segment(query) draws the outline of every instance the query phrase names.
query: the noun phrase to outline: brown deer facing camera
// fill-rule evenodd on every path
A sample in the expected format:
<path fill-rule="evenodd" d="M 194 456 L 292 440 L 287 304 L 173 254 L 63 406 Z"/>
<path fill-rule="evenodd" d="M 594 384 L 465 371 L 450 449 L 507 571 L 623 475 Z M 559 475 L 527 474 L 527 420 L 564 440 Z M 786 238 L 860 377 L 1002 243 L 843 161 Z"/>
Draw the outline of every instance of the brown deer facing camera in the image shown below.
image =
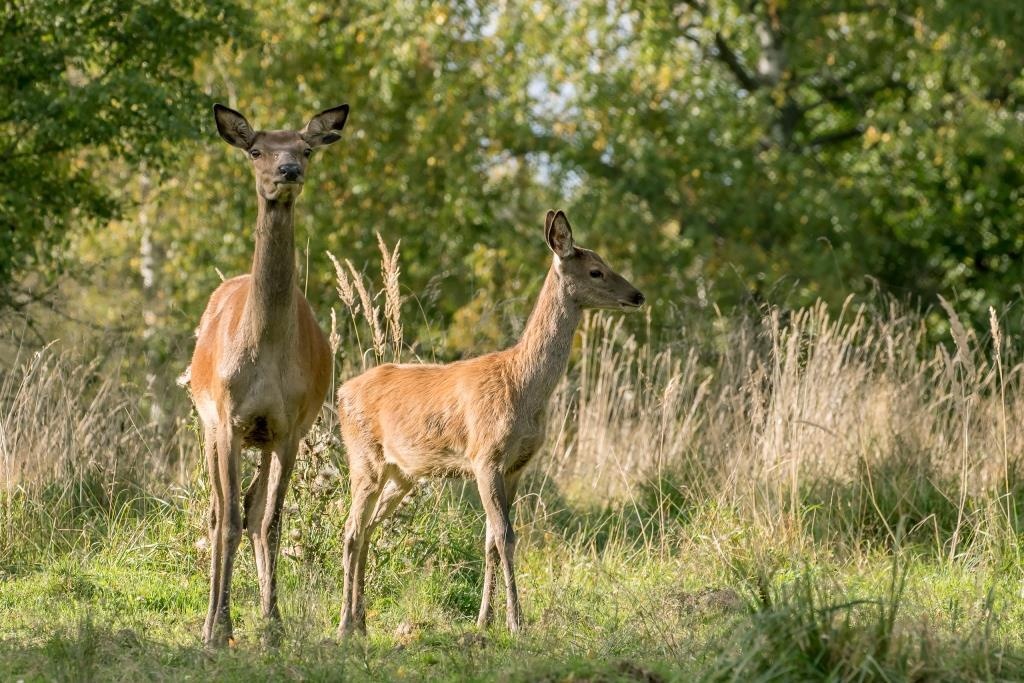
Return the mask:
<path fill-rule="evenodd" d="M 509 511 L 521 474 L 543 442 L 548 399 L 566 369 L 574 333 L 585 308 L 636 309 L 644 304 L 644 296 L 592 251 L 574 245 L 570 226 L 564 212 L 548 211 L 544 235 L 554 257 L 537 302 L 518 343 L 509 349 L 445 365 L 409 364 L 379 366 L 345 383 L 338 392 L 339 420 L 348 460 L 352 499 L 344 537 L 344 592 L 339 635 L 365 630 L 364 579 L 368 548 L 373 529 L 394 510 L 420 477 L 475 477 L 486 514 L 485 567 L 478 626 L 485 627 L 491 622 L 496 568 L 500 562 L 507 592 L 507 625 L 511 632 L 519 632 L 522 620 L 513 567 L 515 539 Z"/>
<path fill-rule="evenodd" d="M 200 322 L 193 359 L 185 377 L 202 424 L 211 496 L 209 527 L 211 561 L 209 609 L 203 630 L 203 641 L 215 644 L 231 643 L 230 590 L 234 558 L 243 530 L 252 541 L 263 613 L 271 637 L 281 622 L 276 593 L 276 570 L 282 506 L 299 444 L 319 413 L 331 379 L 332 361 L 329 345 L 296 281 L 293 217 L 295 201 L 302 190 L 307 164 L 315 148 L 338 141 L 348 113 L 347 104 L 324 111 L 312 118 L 302 131 L 254 131 L 242 114 L 217 104 L 214 109 L 218 132 L 225 141 L 245 151 L 251 160 L 256 181 L 258 207 L 252 272 L 223 282 L 212 295 Z M 244 512 L 240 506 L 240 455 L 243 447 L 256 447 L 262 452 L 259 469 L 244 497 Z"/>

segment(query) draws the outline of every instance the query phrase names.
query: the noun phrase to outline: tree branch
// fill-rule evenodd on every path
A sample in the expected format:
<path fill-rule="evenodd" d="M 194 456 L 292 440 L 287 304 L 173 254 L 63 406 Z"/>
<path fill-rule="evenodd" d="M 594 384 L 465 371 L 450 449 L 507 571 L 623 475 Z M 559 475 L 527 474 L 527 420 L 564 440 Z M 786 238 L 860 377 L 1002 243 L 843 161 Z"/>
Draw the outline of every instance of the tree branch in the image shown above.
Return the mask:
<path fill-rule="evenodd" d="M 900 90 L 907 91 L 908 87 L 904 84 L 897 81 L 891 77 L 887 77 L 880 83 L 858 89 L 843 88 L 841 83 L 829 82 L 815 88 L 821 99 L 808 108 L 815 108 L 825 103 L 855 105 L 870 101 L 877 95 L 887 90 Z"/>
<path fill-rule="evenodd" d="M 761 84 L 757 79 L 748 72 L 741 62 L 738 56 L 727 43 L 721 33 L 716 31 L 714 37 L 715 46 L 717 51 L 717 55 L 729 69 L 745 89 L 751 92 L 760 88 Z"/>
<path fill-rule="evenodd" d="M 811 139 L 807 146 L 810 147 L 821 147 L 836 144 L 860 137 L 864 132 L 864 127 L 860 123 L 850 128 L 835 131 L 817 136 Z"/>

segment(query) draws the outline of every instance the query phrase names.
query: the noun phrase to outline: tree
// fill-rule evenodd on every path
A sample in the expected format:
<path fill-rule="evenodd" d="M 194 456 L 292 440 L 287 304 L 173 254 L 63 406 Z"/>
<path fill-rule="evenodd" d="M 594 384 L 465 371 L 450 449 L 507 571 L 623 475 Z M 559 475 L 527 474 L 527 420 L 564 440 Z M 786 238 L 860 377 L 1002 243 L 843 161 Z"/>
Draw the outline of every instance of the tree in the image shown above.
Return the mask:
<path fill-rule="evenodd" d="M 709 0 L 452 3 L 418 0 L 396 7 L 382 0 L 360 0 L 342 5 L 271 0 L 253 12 L 255 46 L 226 45 L 201 57 L 196 71 L 207 98 L 240 108 L 263 129 L 298 125 L 318 108 L 348 101 L 353 110 L 337 155 L 314 167 L 301 201 L 297 230 L 308 297 L 325 324 L 335 298 L 327 249 L 361 267 L 377 263 L 375 231 L 402 246 L 408 337 L 431 347 L 447 340 L 450 355 L 472 353 L 516 332 L 540 279 L 539 218 L 551 206 L 567 207 L 585 245 L 596 247 L 652 297 L 655 321 L 680 300 L 726 309 L 745 302 L 802 305 L 821 297 L 838 307 L 849 295 L 881 290 L 932 304 L 940 291 L 984 320 L 987 306 L 1010 302 L 1024 274 L 1020 225 L 1024 218 L 1024 178 L 1017 156 L 1024 136 L 1022 7 L 996 2 Z M 183 147 L 173 175 L 154 181 L 151 246 L 160 255 L 150 308 L 167 358 L 184 359 L 201 306 L 220 277 L 249 269 L 254 213 L 248 169 L 215 136 L 208 113 L 201 113 L 202 137 Z M 139 222 L 124 220 L 88 241 L 77 254 L 103 264 L 108 287 L 116 288 L 138 271 L 119 243 L 141 241 Z"/>
<path fill-rule="evenodd" d="M 528 166 L 515 160 L 496 142 L 526 117 L 526 72 L 517 66 L 517 44 L 487 36 L 489 16 L 467 5 L 415 1 L 397 13 L 389 2 L 365 0 L 337 7 L 300 5 L 283 0 L 264 4 L 253 16 L 260 44 L 242 51 L 227 45 L 201 61 L 198 72 L 210 102 L 221 101 L 244 112 L 259 129 L 299 126 L 317 109 L 347 101 L 352 113 L 336 152 L 322 162 L 315 158 L 298 208 L 296 239 L 305 276 L 301 282 L 322 323 L 328 321 L 330 306 L 337 303 L 327 249 L 361 268 L 378 263 L 376 231 L 392 244 L 400 239 L 410 339 L 421 340 L 428 348 L 452 338 L 452 353 L 466 353 L 479 340 L 492 344 L 520 321 L 527 311 L 517 304 L 515 322 L 488 322 L 503 313 L 499 303 L 540 285 L 544 272 L 538 262 L 547 254 L 542 238 L 543 214 L 551 205 Z M 201 136 L 157 193 L 159 220 L 153 223 L 153 245 L 162 255 L 159 296 L 168 357 L 183 358 L 203 303 L 220 278 L 248 271 L 252 254 L 252 229 L 255 213 L 250 172 L 240 153 L 220 144 L 206 115 Z M 104 275 L 113 284 L 136 276 L 118 246 L 92 239 L 81 252 L 108 266 Z M 123 241 L 137 242 L 139 226 L 133 220 L 112 227 Z"/>
<path fill-rule="evenodd" d="M 194 59 L 209 47 L 240 34 L 245 25 L 241 11 L 232 0 L 210 0 L 201 4 L 175 0 L 96 0 L 84 3 L 71 0 L 12 0 L 0 12 L 0 151 L 0 310 L 26 305 L 28 289 L 13 286 L 31 273 L 34 292 L 64 264 L 61 253 L 70 233 L 110 221 L 124 208 L 126 197 L 120 188 L 124 168 L 145 161 L 151 170 L 159 170 L 175 157 L 181 141 L 194 137 L 207 107 L 193 78 Z"/>
<path fill-rule="evenodd" d="M 726 306 L 748 298 L 800 305 L 822 296 L 837 305 L 851 292 L 880 289 L 934 303 L 937 292 L 956 296 L 981 319 L 989 305 L 1012 301 L 1024 276 L 1024 174 L 1016 152 L 1024 138 L 1024 31 L 1024 7 L 1008 2 L 742 1 L 679 0 L 660 4 L 643 2 L 550 4 L 522 23 L 539 91 L 562 92 L 558 107 L 529 106 L 530 118 L 510 145 L 526 158 L 544 151 L 581 207 L 588 207 L 609 233 L 628 235 L 644 225 L 643 239 L 631 240 L 636 261 L 664 275 L 663 290 Z"/>

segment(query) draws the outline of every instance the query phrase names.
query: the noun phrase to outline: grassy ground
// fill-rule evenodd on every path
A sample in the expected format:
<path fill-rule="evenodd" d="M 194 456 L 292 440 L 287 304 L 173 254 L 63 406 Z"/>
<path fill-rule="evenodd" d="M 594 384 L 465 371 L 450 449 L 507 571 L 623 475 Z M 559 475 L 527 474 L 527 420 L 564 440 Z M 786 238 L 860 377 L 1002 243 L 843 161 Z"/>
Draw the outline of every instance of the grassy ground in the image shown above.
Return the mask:
<path fill-rule="evenodd" d="M 113 518 L 95 520 L 88 538 L 67 539 L 75 548 L 68 553 L 26 553 L 5 579 L 0 605 L 0 678 L 162 678 L 289 675 L 310 678 L 490 678 L 500 673 L 510 678 L 535 678 L 545 672 L 557 677 L 599 671 L 628 677 L 695 670 L 708 655 L 708 640 L 744 611 L 740 600 L 729 593 L 720 605 L 696 592 L 705 580 L 726 585 L 721 562 L 694 572 L 703 562 L 668 552 L 662 557 L 616 538 L 600 538 L 592 532 L 559 533 L 558 527 L 532 526 L 523 545 L 518 569 L 526 598 L 529 629 L 527 636 L 513 639 L 500 627 L 481 634 L 474 625 L 482 569 L 480 559 L 481 514 L 471 501 L 439 488 L 406 508 L 375 553 L 369 580 L 371 637 L 343 643 L 333 641 L 341 584 L 336 519 L 320 526 L 316 521 L 321 494 L 302 496 L 303 521 L 316 525 L 323 542 L 290 547 L 282 565 L 281 594 L 289 631 L 281 647 L 266 652 L 260 647 L 254 569 L 245 549 L 234 586 L 238 646 L 222 653 L 202 649 L 196 636 L 206 609 L 205 549 L 196 545 L 199 501 L 190 497 L 138 510 L 141 501 L 128 502 Z M 289 539 L 303 526 L 292 524 Z"/>
<path fill-rule="evenodd" d="M 0 680 L 272 679 L 671 680 L 1014 680 L 1024 675 L 1024 607 L 1020 600 L 1021 571 L 1015 562 L 951 562 L 912 542 L 897 553 L 888 548 L 814 542 L 811 533 L 793 530 L 770 539 L 730 511 L 708 506 L 698 516 L 662 501 L 661 509 L 643 502 L 614 509 L 550 509 L 520 498 L 519 515 L 524 532 L 518 564 L 528 626 L 526 635 L 513 639 L 500 625 L 481 633 L 474 626 L 481 576 L 482 514 L 473 496 L 459 485 L 427 487 L 377 539 L 369 573 L 369 638 L 340 642 L 334 639 L 342 576 L 337 541 L 343 516 L 331 511 L 346 492 L 321 471 L 298 478 L 281 569 L 281 592 L 288 633 L 278 648 L 261 648 L 254 566 L 244 544 L 235 582 L 234 604 L 237 644 L 224 652 L 204 649 L 198 637 L 207 601 L 206 552 L 200 533 L 205 500 L 201 488 L 158 499 L 121 492 L 110 497 L 83 482 L 79 491 L 62 488 L 64 517 L 52 518 L 33 501 L 16 501 L 9 513 L 27 527 L 22 551 L 9 555 L 0 589 Z"/>
<path fill-rule="evenodd" d="M 136 388 L 126 371 L 54 349 L 22 355 L 0 381 L 0 680 L 241 679 L 779 681 L 802 680 L 1024 680 L 1024 614 L 1020 498 L 1024 487 L 1024 366 L 1018 345 L 1001 337 L 996 319 L 987 334 L 966 330 L 949 310 L 950 347 L 929 345 L 920 317 L 900 311 L 848 311 L 836 318 L 819 308 L 753 319 L 688 321 L 665 343 L 631 337 L 613 318 L 591 318 L 583 325 L 577 357 L 551 402 L 548 440 L 515 506 L 520 543 L 516 565 L 527 623 L 526 634 L 512 639 L 500 625 L 481 633 L 474 626 L 481 584 L 483 521 L 472 487 L 456 482 L 425 484 L 375 538 L 368 567 L 369 637 L 335 641 L 342 578 L 339 541 L 348 497 L 343 454 L 328 413 L 306 444 L 288 497 L 279 574 L 286 634 L 278 647 L 261 647 L 254 567 L 244 541 L 233 586 L 236 646 L 219 652 L 201 647 L 199 633 L 207 602 L 206 492 L 194 417 L 169 420 L 152 407 L 176 402 Z M 367 358 L 363 349 L 342 349 L 339 358 Z"/>

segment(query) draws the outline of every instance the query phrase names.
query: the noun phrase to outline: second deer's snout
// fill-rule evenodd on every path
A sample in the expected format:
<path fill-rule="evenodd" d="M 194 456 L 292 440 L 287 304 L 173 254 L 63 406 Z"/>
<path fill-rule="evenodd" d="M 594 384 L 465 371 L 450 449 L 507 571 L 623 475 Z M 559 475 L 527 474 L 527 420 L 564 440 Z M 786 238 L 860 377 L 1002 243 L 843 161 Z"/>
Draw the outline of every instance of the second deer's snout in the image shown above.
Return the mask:
<path fill-rule="evenodd" d="M 300 165 L 296 163 L 281 164 L 277 170 L 286 181 L 296 181 L 300 177 L 302 170 Z"/>

